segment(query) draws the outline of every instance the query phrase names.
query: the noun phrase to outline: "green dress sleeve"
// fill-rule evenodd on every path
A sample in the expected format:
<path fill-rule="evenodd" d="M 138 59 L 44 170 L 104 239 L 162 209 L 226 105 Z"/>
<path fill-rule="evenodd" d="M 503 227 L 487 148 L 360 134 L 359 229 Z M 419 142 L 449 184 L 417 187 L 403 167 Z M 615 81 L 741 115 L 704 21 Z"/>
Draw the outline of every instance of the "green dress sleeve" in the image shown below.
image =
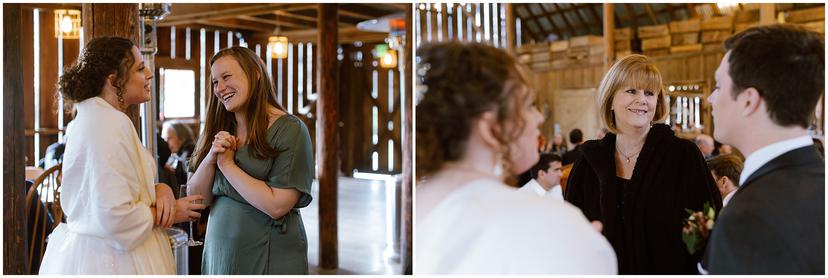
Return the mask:
<path fill-rule="evenodd" d="M 290 117 L 285 125 L 283 130 L 276 132 L 270 140 L 277 148 L 278 154 L 267 176 L 266 184 L 271 187 L 285 189 L 294 188 L 302 194 L 294 208 L 303 208 L 310 204 L 312 199 L 311 194 L 311 190 L 313 175 L 313 159 L 312 146 L 308 130 L 304 123 L 294 116 L 286 115 L 283 117 Z"/>

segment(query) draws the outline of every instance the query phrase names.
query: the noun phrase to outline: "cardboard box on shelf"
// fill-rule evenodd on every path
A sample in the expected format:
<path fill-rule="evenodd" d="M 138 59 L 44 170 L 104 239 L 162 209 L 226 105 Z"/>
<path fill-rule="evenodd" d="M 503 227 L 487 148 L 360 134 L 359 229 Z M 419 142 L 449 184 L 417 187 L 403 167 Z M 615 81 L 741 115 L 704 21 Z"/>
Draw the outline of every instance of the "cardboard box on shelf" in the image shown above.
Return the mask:
<path fill-rule="evenodd" d="M 669 23 L 669 28 L 671 33 L 674 34 L 682 33 L 697 32 L 701 31 L 701 20 L 697 18 L 698 19 L 693 19 L 681 21 L 674 21 Z"/>
<path fill-rule="evenodd" d="M 712 30 L 725 30 L 729 31 L 733 29 L 733 25 L 734 17 L 732 16 L 721 16 L 719 17 L 714 17 L 702 20 L 701 23 L 701 28 L 703 31 Z"/>
<path fill-rule="evenodd" d="M 648 38 L 658 37 L 669 36 L 670 32 L 668 24 L 662 24 L 660 25 L 644 26 L 638 27 L 638 36 L 643 39 Z"/>
<path fill-rule="evenodd" d="M 667 48 L 671 46 L 671 38 L 668 34 L 667 36 L 658 37 L 645 39 L 642 39 L 642 50 L 651 50 L 656 49 Z"/>

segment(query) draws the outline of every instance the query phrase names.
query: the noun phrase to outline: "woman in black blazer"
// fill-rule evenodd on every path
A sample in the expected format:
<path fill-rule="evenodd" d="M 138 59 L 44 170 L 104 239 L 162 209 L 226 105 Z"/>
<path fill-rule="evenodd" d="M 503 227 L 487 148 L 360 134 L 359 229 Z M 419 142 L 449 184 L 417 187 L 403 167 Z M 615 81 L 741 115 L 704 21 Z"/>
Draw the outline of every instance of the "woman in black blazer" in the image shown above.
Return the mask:
<path fill-rule="evenodd" d="M 565 196 L 566 200 L 580 208 L 588 219 L 602 221 L 603 233 L 614 247 L 618 258 L 619 274 L 694 274 L 703 251 L 690 255 L 682 240 L 683 221 L 688 215 L 685 209 L 700 211 L 707 202 L 718 211 L 721 207 L 721 198 L 701 153 L 692 142 L 676 137 L 667 125 L 652 123 L 666 117 L 666 112 L 660 72 L 646 56 L 631 55 L 622 59 L 611 68 L 600 84 L 601 117 L 610 132 L 603 139 L 588 141 L 580 148 L 584 155 L 573 166 Z"/>

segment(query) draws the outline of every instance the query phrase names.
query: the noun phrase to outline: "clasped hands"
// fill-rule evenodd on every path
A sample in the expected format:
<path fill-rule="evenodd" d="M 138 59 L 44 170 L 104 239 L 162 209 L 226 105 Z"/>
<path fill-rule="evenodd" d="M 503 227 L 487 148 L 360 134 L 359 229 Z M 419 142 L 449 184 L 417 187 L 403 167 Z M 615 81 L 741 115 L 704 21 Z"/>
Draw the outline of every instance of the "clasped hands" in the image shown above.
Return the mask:
<path fill-rule="evenodd" d="M 154 224 L 166 228 L 170 228 L 173 224 L 190 221 L 200 218 L 201 214 L 197 211 L 206 208 L 206 205 L 196 202 L 204 199 L 203 195 L 193 195 L 181 198 L 176 200 L 171 188 L 167 184 L 161 183 L 155 184 L 156 194 L 156 198 L 154 220 Z"/>
<path fill-rule="evenodd" d="M 210 152 L 214 157 L 216 164 L 221 168 L 225 166 L 235 164 L 235 159 L 234 161 L 235 154 L 242 144 L 238 137 L 232 135 L 226 131 L 220 131 L 215 135 Z"/>

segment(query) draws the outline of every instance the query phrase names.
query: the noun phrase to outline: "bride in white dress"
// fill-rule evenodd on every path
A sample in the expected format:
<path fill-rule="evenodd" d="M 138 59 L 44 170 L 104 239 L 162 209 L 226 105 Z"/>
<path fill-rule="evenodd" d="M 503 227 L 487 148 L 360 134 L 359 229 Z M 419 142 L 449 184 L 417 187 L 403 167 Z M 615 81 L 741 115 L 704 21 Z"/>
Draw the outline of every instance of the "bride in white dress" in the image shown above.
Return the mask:
<path fill-rule="evenodd" d="M 154 184 L 155 161 L 148 151 L 142 147 L 131 121 L 123 111 L 127 106 L 148 101 L 151 72 L 144 65 L 142 57 L 132 42 L 124 38 L 104 37 L 91 40 L 78 60 L 61 78 L 58 85 L 63 98 L 68 102 L 74 103 L 77 113 L 67 134 L 67 143 L 62 173 L 61 205 L 67 218 L 67 223 L 61 223 L 49 237 L 47 247 L 39 271 L 40 275 L 72 274 L 175 274 L 175 266 L 169 239 L 164 229 L 177 222 L 200 217 L 194 210 L 203 209 L 204 205 L 190 203 L 203 197 L 193 196 L 176 200 L 167 184 Z"/>
<path fill-rule="evenodd" d="M 544 118 L 533 105 L 534 96 L 513 57 L 498 49 L 483 45 L 452 42 L 425 47 L 420 54 L 421 64 L 419 68 L 421 100 L 417 106 L 416 144 L 418 184 L 416 190 L 415 274 L 617 274 L 616 258 L 611 246 L 577 208 L 563 201 L 543 199 L 533 195 L 523 194 L 503 183 L 507 177 L 525 171 L 537 161 L 538 128 Z"/>

